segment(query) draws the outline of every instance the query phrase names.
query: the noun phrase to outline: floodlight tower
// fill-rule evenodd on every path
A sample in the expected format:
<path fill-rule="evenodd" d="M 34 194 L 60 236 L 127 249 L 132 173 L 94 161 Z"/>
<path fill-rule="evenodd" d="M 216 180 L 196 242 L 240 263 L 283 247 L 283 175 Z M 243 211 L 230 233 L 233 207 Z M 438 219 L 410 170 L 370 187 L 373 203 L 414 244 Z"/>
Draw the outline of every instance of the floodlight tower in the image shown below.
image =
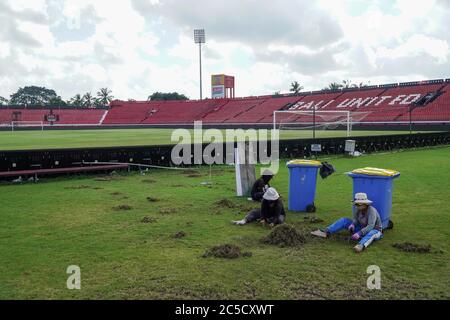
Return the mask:
<path fill-rule="evenodd" d="M 201 51 L 201 45 L 206 42 L 205 39 L 205 33 L 204 29 L 194 29 L 194 38 L 195 44 L 199 43 L 199 67 L 200 73 L 200 100 L 202 100 L 202 63 L 201 56 L 202 58 Z"/>

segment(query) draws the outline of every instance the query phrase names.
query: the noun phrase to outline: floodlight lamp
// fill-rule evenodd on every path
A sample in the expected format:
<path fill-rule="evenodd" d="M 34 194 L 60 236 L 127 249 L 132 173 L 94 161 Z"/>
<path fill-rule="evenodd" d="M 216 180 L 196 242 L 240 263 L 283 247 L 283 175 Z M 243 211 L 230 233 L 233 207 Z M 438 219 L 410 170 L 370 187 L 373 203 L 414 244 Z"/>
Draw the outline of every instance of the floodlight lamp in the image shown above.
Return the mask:
<path fill-rule="evenodd" d="M 205 33 L 204 29 L 194 29 L 194 39 L 195 43 L 205 43 Z"/>

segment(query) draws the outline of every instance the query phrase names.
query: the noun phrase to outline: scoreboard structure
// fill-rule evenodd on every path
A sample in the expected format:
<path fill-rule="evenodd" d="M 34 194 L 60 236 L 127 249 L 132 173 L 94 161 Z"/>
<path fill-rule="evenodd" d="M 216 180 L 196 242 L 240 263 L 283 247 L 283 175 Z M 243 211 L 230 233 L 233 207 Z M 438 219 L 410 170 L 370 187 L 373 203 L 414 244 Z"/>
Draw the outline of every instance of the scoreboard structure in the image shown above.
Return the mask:
<path fill-rule="evenodd" d="M 234 98 L 235 96 L 235 80 L 234 76 L 229 76 L 222 74 L 218 74 L 220 75 L 212 75 L 211 78 L 211 96 L 213 99 L 220 98 Z"/>

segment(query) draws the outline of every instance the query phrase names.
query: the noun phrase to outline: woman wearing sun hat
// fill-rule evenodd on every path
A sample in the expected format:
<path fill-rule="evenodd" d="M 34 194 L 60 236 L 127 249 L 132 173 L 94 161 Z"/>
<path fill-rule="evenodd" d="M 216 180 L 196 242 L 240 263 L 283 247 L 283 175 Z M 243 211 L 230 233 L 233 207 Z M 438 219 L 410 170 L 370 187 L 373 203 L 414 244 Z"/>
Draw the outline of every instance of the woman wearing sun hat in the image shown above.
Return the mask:
<path fill-rule="evenodd" d="M 263 196 L 260 209 L 254 209 L 249 212 L 242 220 L 233 221 L 231 222 L 237 225 L 243 225 L 255 221 L 259 220 L 262 224 L 268 224 L 271 226 L 284 223 L 285 219 L 285 212 L 284 208 L 283 203 L 278 193 L 274 187 L 269 187 Z"/>
<path fill-rule="evenodd" d="M 366 193 L 356 193 L 353 202 L 353 218 L 341 218 L 329 226 L 324 230 L 317 230 L 311 233 L 311 234 L 319 237 L 326 238 L 331 234 L 347 229 L 352 234 L 351 239 L 360 242 L 353 248 L 357 252 L 361 252 L 371 244 L 374 240 L 378 240 L 383 237 L 382 228 L 382 222 L 378 211 L 371 204 L 373 203 L 368 198 Z"/>
<path fill-rule="evenodd" d="M 255 182 L 252 187 L 251 192 L 251 199 L 254 201 L 261 202 L 264 194 L 270 187 L 269 181 L 273 178 L 274 174 L 271 170 L 267 169 L 265 170 L 264 170 L 261 177 L 255 181 Z"/>

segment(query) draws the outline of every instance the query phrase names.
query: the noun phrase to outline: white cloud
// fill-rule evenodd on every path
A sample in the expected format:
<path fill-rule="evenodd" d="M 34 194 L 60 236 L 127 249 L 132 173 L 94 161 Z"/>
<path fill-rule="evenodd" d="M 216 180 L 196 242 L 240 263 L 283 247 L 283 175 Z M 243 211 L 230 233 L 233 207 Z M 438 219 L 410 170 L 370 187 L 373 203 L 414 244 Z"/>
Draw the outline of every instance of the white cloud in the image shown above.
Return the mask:
<path fill-rule="evenodd" d="M 204 96 L 210 96 L 210 74 L 224 73 L 236 76 L 236 95 L 259 95 L 288 90 L 290 82 L 297 80 L 308 90 L 320 89 L 330 82 L 346 79 L 375 83 L 417 80 L 449 76 L 450 64 L 449 44 L 450 40 L 450 7 L 446 0 L 414 1 L 410 0 L 380 1 L 345 0 L 339 1 L 279 1 L 233 0 L 225 2 L 201 0 L 194 2 L 167 0 L 123 0 L 114 2 L 103 0 L 8 0 L 0 3 L 0 18 L 3 24 L 0 30 L 0 95 L 7 97 L 23 85 L 43 85 L 51 87 L 66 99 L 78 93 L 89 91 L 95 94 L 100 87 L 109 87 L 117 98 L 146 99 L 153 91 L 178 91 L 194 98 L 198 98 L 198 47 L 193 43 L 192 29 L 205 26 L 208 41 L 203 47 L 203 62 Z"/>

